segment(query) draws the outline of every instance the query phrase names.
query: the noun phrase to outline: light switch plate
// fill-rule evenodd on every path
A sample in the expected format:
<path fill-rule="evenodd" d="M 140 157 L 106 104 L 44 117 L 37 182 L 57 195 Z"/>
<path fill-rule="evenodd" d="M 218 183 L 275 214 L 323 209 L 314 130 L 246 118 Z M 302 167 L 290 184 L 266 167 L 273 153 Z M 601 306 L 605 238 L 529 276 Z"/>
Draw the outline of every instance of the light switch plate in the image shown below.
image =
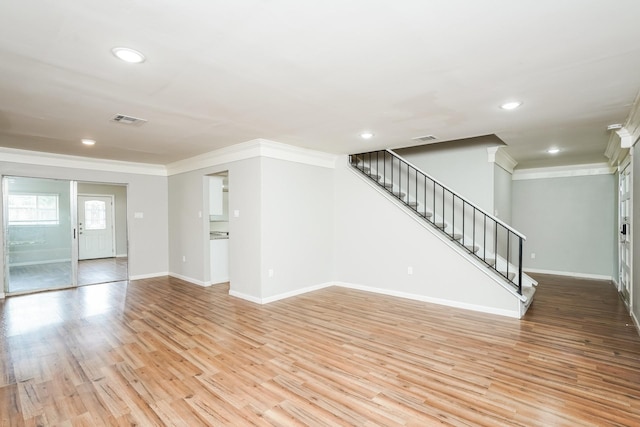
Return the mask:
<path fill-rule="evenodd" d="M 144 217 L 144 213 L 142 212 L 134 212 L 134 218 L 137 219 L 143 219 Z"/>

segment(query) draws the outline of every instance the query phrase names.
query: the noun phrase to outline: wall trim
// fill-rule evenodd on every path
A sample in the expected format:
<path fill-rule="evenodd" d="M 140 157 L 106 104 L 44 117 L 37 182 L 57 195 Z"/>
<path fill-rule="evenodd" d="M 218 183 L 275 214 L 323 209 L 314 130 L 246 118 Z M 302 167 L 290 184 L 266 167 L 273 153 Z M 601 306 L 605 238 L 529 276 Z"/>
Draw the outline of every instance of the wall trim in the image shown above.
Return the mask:
<path fill-rule="evenodd" d="M 616 173 L 617 167 L 609 165 L 608 163 L 598 163 L 596 164 L 589 164 L 562 166 L 542 168 L 522 169 L 515 170 L 512 176 L 512 180 L 523 180 L 542 179 L 568 177 L 599 175 L 604 175 Z"/>
<path fill-rule="evenodd" d="M 7 162 L 45 166 L 64 167 L 68 168 L 97 170 L 101 171 L 125 173 L 160 176 L 167 176 L 166 166 L 162 165 L 111 160 L 58 154 L 0 147 L 0 152 L 3 162 Z"/>
<path fill-rule="evenodd" d="M 171 272 L 170 273 L 169 271 L 168 276 L 176 278 L 198 286 L 205 287 L 211 286 L 211 283 L 202 281 L 186 276 Z"/>
<path fill-rule="evenodd" d="M 266 304 L 280 300 L 319 290 L 329 287 L 333 286 L 333 283 L 329 282 L 324 283 L 307 287 L 279 294 L 266 298 L 262 298 L 262 304 Z"/>
<path fill-rule="evenodd" d="M 304 288 L 294 290 L 287 292 L 264 298 L 256 297 L 229 289 L 229 295 L 243 299 L 254 303 L 263 305 L 284 299 L 319 290 L 329 287 L 333 286 L 333 282 L 327 282 L 316 285 L 309 286 Z"/>
<path fill-rule="evenodd" d="M 488 161 L 496 164 L 502 168 L 506 171 L 512 174 L 514 173 L 514 169 L 517 164 L 517 161 L 504 151 L 503 146 L 498 146 L 494 147 L 487 147 L 488 157 Z"/>
<path fill-rule="evenodd" d="M 229 291 L 229 295 L 236 297 L 258 304 L 266 304 L 287 298 L 323 289 L 334 286 L 395 297 L 403 298 L 452 307 L 515 318 L 520 318 L 520 313 L 516 310 L 506 310 L 454 301 L 421 295 L 402 292 L 349 283 L 336 281 L 337 282 L 328 282 L 288 292 L 265 298 L 261 298 L 231 290 Z"/>
<path fill-rule="evenodd" d="M 260 138 L 219 149 L 186 159 L 164 165 L 111 160 L 34 151 L 10 148 L 0 147 L 0 153 L 3 162 L 94 170 L 122 173 L 161 176 L 168 176 L 231 162 L 258 157 L 265 157 L 333 169 L 338 155 L 299 147 Z"/>
<path fill-rule="evenodd" d="M 5 294 L 4 292 L 0 292 L 0 299 L 5 299 Z"/>
<path fill-rule="evenodd" d="M 167 165 L 167 172 L 169 176 L 218 165 L 258 157 L 265 157 L 333 169 L 336 163 L 337 155 L 298 147 L 264 139 L 256 139 L 226 147 L 186 159 L 171 163 Z"/>
<path fill-rule="evenodd" d="M 414 300 L 468 310 L 485 313 L 498 315 L 515 318 L 520 318 L 519 310 L 506 310 L 466 303 L 421 295 L 402 292 L 343 282 L 335 282 L 335 286 L 385 295 L 390 296 Z"/>
<path fill-rule="evenodd" d="M 620 142 L 620 138 L 617 133 L 611 132 L 605 152 L 605 156 L 609 159 L 609 165 L 614 166 L 619 165 L 628 154 L 630 149 L 626 148 L 622 148 Z"/>
<path fill-rule="evenodd" d="M 230 289 L 229 291 L 229 295 L 254 303 L 258 304 L 262 304 L 262 302 L 261 298 L 256 297 L 236 291 Z"/>
<path fill-rule="evenodd" d="M 523 268 L 523 271 L 527 273 L 534 273 L 556 275 L 561 276 L 581 278 L 589 279 L 602 280 L 607 280 L 611 281 L 615 283 L 612 276 L 594 274 L 560 271 L 539 269 Z"/>
<path fill-rule="evenodd" d="M 630 315 L 632 319 L 633 323 L 637 333 L 640 335 L 640 323 L 637 318 L 635 313 L 632 311 L 630 311 Z"/>
<path fill-rule="evenodd" d="M 158 273 L 153 273 L 138 275 L 133 275 L 129 276 L 129 281 L 140 280 L 152 278 L 154 278 L 167 276 L 171 275 L 167 272 L 156 272 Z"/>

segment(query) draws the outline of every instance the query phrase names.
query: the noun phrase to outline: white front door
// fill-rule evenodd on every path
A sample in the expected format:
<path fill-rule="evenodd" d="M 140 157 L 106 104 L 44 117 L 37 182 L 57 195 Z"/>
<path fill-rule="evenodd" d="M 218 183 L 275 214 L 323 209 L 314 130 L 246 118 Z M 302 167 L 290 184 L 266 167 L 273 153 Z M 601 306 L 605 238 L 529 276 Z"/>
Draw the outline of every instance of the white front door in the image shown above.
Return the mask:
<path fill-rule="evenodd" d="M 619 257 L 620 291 L 628 305 L 631 300 L 631 282 L 632 278 L 631 271 L 632 258 L 631 251 L 631 168 L 628 161 L 619 174 Z"/>
<path fill-rule="evenodd" d="M 113 196 L 96 196 L 78 195 L 78 230 L 79 234 L 78 243 L 79 260 L 114 257 L 113 199 Z"/>

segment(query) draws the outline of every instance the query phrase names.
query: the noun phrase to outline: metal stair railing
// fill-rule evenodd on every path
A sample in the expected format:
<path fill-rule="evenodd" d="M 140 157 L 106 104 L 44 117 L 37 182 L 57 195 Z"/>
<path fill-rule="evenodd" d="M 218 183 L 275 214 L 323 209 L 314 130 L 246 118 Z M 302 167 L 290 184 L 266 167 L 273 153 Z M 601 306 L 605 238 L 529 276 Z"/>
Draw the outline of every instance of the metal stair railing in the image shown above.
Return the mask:
<path fill-rule="evenodd" d="M 425 221 L 443 233 L 506 280 L 522 296 L 522 260 L 524 235 L 456 193 L 448 187 L 410 163 L 391 150 L 388 149 L 349 155 L 349 164 L 403 203 Z"/>

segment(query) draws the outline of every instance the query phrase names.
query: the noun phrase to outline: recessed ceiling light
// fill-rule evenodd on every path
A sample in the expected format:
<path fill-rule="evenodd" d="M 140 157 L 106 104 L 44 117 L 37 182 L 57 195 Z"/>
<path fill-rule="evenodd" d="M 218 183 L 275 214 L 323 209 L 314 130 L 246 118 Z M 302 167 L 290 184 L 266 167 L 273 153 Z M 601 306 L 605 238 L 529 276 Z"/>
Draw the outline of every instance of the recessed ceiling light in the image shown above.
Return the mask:
<path fill-rule="evenodd" d="M 516 101 L 511 101 L 513 102 L 508 102 L 501 105 L 500 108 L 506 110 L 512 110 L 517 108 L 521 106 L 522 104 L 522 102 Z"/>
<path fill-rule="evenodd" d="M 141 63 L 145 61 L 145 56 L 140 52 L 133 49 L 122 47 L 116 47 L 112 49 L 112 53 L 118 58 L 126 62 L 133 63 Z"/>
<path fill-rule="evenodd" d="M 83 139 L 81 140 L 84 145 L 95 145 L 96 141 L 91 139 Z"/>
<path fill-rule="evenodd" d="M 560 149 L 558 148 L 551 148 L 547 150 L 547 153 L 552 154 L 556 154 L 560 152 Z"/>
<path fill-rule="evenodd" d="M 371 139 L 374 135 L 373 133 L 369 132 L 363 132 L 360 134 L 361 138 L 366 139 Z"/>

